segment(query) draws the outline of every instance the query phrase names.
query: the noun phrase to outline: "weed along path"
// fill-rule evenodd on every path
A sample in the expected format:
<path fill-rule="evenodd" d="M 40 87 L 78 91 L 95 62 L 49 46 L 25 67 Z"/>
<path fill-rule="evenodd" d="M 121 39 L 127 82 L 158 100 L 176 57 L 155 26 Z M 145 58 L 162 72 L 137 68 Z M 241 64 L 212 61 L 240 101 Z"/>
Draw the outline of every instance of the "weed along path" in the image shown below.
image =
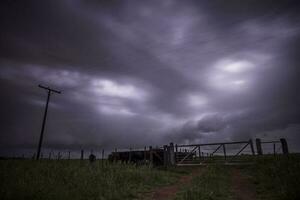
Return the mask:
<path fill-rule="evenodd" d="M 161 187 L 151 192 L 149 196 L 145 199 L 148 200 L 170 200 L 175 198 L 176 194 L 182 187 L 190 184 L 194 176 L 199 176 L 202 172 L 204 168 L 194 167 L 192 169 L 188 169 L 192 172 L 189 174 L 181 176 L 177 182 L 175 184 L 167 186 Z"/>
<path fill-rule="evenodd" d="M 235 200 L 254 200 L 258 199 L 256 197 L 255 186 L 252 184 L 251 183 L 246 176 L 242 174 L 238 168 L 234 168 L 232 171 L 232 190 L 234 197 Z"/>

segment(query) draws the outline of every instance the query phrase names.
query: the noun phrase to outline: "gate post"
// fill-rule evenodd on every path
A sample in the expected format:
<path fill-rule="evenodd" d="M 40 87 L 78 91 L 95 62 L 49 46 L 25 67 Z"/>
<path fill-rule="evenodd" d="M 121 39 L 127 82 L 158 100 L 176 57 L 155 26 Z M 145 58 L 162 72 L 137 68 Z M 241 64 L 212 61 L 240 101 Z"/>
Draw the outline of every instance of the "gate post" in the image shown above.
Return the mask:
<path fill-rule="evenodd" d="M 168 164 L 168 149 L 167 145 L 165 145 L 163 146 L 164 150 L 164 154 L 163 159 L 165 168 Z"/>
<path fill-rule="evenodd" d="M 152 146 L 149 146 L 150 162 L 150 167 L 154 166 L 153 165 L 153 155 Z"/>
<path fill-rule="evenodd" d="M 256 138 L 256 142 L 257 152 L 258 155 L 263 155 L 262 147 L 261 144 L 261 140 L 258 138 Z"/>
<path fill-rule="evenodd" d="M 288 145 L 286 139 L 282 138 L 280 140 L 282 147 L 283 154 L 285 155 L 289 154 L 288 147 Z"/>
<path fill-rule="evenodd" d="M 170 161 L 170 165 L 175 165 L 175 159 L 174 146 L 172 142 L 171 141 L 169 149 L 170 151 L 169 150 Z"/>
<path fill-rule="evenodd" d="M 249 142 L 251 149 L 252 155 L 255 155 L 255 153 L 253 145 L 252 139 L 250 139 Z"/>

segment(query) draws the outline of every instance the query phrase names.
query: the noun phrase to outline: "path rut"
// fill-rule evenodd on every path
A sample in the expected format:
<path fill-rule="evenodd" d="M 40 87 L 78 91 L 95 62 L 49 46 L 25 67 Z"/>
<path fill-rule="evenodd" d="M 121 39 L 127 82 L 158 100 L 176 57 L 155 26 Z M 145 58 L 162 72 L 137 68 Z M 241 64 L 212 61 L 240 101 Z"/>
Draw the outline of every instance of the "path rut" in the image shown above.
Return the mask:
<path fill-rule="evenodd" d="M 180 178 L 175 184 L 159 188 L 151 193 L 150 198 L 146 198 L 149 200 L 170 200 L 175 198 L 177 192 L 184 186 L 190 184 L 193 177 L 202 173 L 203 169 L 204 168 L 194 168 L 189 175 L 185 175 L 181 177 Z"/>
<path fill-rule="evenodd" d="M 251 183 L 247 177 L 242 174 L 241 173 L 240 169 L 233 169 L 232 176 L 232 187 L 233 193 L 235 200 L 256 200 L 257 198 L 255 190 L 255 185 Z"/>

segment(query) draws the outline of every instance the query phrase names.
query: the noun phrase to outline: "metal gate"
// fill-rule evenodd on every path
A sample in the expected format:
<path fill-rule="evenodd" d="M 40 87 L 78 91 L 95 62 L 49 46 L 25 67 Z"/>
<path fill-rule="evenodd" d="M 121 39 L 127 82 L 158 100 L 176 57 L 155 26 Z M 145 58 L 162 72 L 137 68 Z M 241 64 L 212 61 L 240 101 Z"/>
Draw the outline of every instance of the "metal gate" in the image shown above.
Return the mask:
<path fill-rule="evenodd" d="M 249 161 L 249 156 L 244 156 L 243 159 L 237 159 L 238 157 L 240 158 L 241 153 L 245 151 L 246 148 L 250 149 L 250 153 L 247 153 L 247 155 L 255 155 L 253 144 L 251 139 L 247 141 L 228 142 L 216 143 L 193 144 L 185 145 L 175 145 L 175 162 L 177 166 L 196 165 L 201 165 L 209 163 L 217 163 L 221 162 L 227 164 L 231 164 L 244 162 Z M 228 147 L 238 145 L 238 151 L 234 151 L 230 148 L 231 153 L 228 153 Z M 201 150 L 205 147 L 210 147 L 209 149 L 210 151 L 205 150 L 205 151 Z M 222 151 L 221 155 L 216 155 L 216 153 L 220 153 L 220 149 Z"/>

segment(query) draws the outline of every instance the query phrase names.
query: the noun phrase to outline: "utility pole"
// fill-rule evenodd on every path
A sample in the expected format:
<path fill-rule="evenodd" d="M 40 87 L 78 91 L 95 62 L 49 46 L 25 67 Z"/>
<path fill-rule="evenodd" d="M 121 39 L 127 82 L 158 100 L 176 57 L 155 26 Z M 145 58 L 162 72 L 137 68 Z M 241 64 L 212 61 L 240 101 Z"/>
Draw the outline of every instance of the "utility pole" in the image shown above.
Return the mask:
<path fill-rule="evenodd" d="M 42 125 L 42 127 L 40 135 L 38 147 L 37 152 L 36 160 L 39 160 L 40 156 L 40 154 L 42 143 L 44 131 L 46 122 L 48 107 L 49 102 L 51 93 L 52 92 L 60 94 L 62 92 L 60 91 L 59 91 L 52 89 L 51 88 L 40 85 L 38 85 L 39 87 L 48 91 L 47 99 L 44 114 Z"/>

